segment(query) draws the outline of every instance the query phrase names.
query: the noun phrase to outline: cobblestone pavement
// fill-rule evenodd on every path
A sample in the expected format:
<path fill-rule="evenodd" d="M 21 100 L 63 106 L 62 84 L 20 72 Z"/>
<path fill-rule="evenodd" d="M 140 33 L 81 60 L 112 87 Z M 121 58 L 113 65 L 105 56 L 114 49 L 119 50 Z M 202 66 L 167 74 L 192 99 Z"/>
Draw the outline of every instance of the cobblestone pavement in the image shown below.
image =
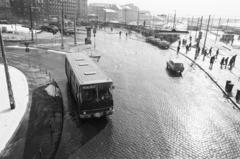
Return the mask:
<path fill-rule="evenodd" d="M 64 67 L 64 56 L 59 54 L 52 54 L 39 51 L 40 52 L 30 54 L 29 59 L 34 64 L 48 69 L 53 77 L 57 82 L 62 92 L 64 104 L 64 123 L 62 137 L 56 158 L 64 159 L 69 158 L 136 158 L 221 158 L 240 158 L 240 137 L 239 133 L 240 125 L 239 111 L 235 109 L 219 90 L 206 75 L 186 59 L 180 56 L 176 56 L 176 52 L 169 50 L 161 50 L 149 44 L 136 40 L 125 38 L 124 33 L 120 39 L 118 34 L 107 34 L 98 30 L 96 40 L 96 48 L 90 50 L 94 53 L 101 54 L 101 58 L 98 64 L 113 80 L 115 85 L 114 96 L 115 113 L 107 118 L 99 120 L 94 119 L 82 121 L 78 118 L 76 111 L 75 103 L 70 94 L 67 87 L 67 82 Z M 178 77 L 166 70 L 166 61 L 170 58 L 178 58 L 184 62 L 185 68 L 182 77 Z M 16 55 L 21 57 L 21 53 Z"/>
<path fill-rule="evenodd" d="M 233 105 L 228 100 L 224 98 L 222 93 L 203 72 L 193 65 L 186 59 L 176 55 L 176 53 L 170 50 L 161 50 L 144 42 L 128 39 L 123 35 L 120 39 L 117 34 L 108 34 L 98 31 L 96 39 L 96 49 L 93 51 L 102 55 L 99 65 L 113 80 L 116 87 L 114 93 L 115 113 L 106 120 L 93 120 L 84 122 L 74 125 L 70 118 L 65 123 L 61 145 L 58 151 L 56 158 L 141 158 L 224 158 L 240 158 L 240 135 L 239 133 L 240 125 L 239 110 L 233 109 Z M 184 62 L 185 68 L 182 77 L 177 77 L 166 70 L 166 61 L 170 58 L 178 58 Z M 93 134 L 91 139 L 83 136 L 88 133 Z"/>

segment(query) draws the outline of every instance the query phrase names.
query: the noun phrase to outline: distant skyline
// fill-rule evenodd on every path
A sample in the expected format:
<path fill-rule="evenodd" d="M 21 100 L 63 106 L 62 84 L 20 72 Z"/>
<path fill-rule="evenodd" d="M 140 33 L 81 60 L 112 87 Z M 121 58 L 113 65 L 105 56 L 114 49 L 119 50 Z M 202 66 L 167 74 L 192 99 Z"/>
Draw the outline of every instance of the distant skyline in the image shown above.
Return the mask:
<path fill-rule="evenodd" d="M 129 3 L 133 3 L 137 6 L 142 10 L 148 10 L 152 12 L 154 14 L 174 14 L 175 9 L 176 11 L 178 16 L 197 16 L 204 15 L 202 16 L 214 15 L 216 18 L 220 16 L 223 17 L 236 18 L 240 18 L 240 13 L 239 9 L 240 5 L 240 0 L 88 0 L 88 3 L 110 3 L 122 5 L 123 4 Z"/>

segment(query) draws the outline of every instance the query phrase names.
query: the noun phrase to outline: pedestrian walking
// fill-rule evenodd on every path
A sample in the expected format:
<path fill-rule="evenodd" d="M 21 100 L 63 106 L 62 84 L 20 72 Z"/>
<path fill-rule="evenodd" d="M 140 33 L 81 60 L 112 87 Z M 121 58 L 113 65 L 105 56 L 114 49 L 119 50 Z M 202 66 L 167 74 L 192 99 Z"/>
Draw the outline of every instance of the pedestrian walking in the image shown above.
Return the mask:
<path fill-rule="evenodd" d="M 180 48 L 181 44 L 181 38 L 179 41 L 179 44 L 178 44 Z"/>
<path fill-rule="evenodd" d="M 206 55 L 207 57 L 207 52 L 208 51 L 204 50 L 203 56 L 203 60 L 204 62 Z"/>
<path fill-rule="evenodd" d="M 177 55 L 180 51 L 180 46 L 178 46 L 177 49 Z"/>
<path fill-rule="evenodd" d="M 190 41 L 189 46 L 189 50 L 191 50 L 192 44 Z"/>
<path fill-rule="evenodd" d="M 125 34 L 127 39 L 128 33 L 126 32 Z"/>
<path fill-rule="evenodd" d="M 186 54 L 187 54 L 189 50 L 189 46 L 187 44 L 186 46 Z"/>
<path fill-rule="evenodd" d="M 198 55 L 200 52 L 201 48 L 199 46 L 197 49 Z"/>
<path fill-rule="evenodd" d="M 216 60 L 219 54 L 219 49 L 217 49 L 216 54 Z"/>
<path fill-rule="evenodd" d="M 122 33 L 122 32 L 120 30 L 119 35 L 120 38 Z"/>
<path fill-rule="evenodd" d="M 203 47 L 201 50 L 201 54 L 204 54 L 205 50 Z"/>
<path fill-rule="evenodd" d="M 235 55 L 230 59 L 229 64 L 229 70 L 233 70 L 231 69 L 233 68 L 235 64 L 235 60 L 237 55 Z"/>
<path fill-rule="evenodd" d="M 224 56 L 221 60 L 220 65 L 221 70 L 222 68 L 222 67 L 224 64 L 225 59 Z"/>
<path fill-rule="evenodd" d="M 233 58 L 233 68 L 235 65 L 237 55 L 234 55 Z"/>
<path fill-rule="evenodd" d="M 209 54 L 211 57 L 212 50 L 212 46 L 209 50 Z"/>
<path fill-rule="evenodd" d="M 225 58 L 225 70 L 228 64 L 228 61 L 229 57 Z"/>
<path fill-rule="evenodd" d="M 232 47 L 234 40 L 234 36 L 231 41 L 231 45 Z"/>
<path fill-rule="evenodd" d="M 212 69 L 215 59 L 215 56 L 212 56 L 210 59 L 210 64 L 209 69 Z"/>

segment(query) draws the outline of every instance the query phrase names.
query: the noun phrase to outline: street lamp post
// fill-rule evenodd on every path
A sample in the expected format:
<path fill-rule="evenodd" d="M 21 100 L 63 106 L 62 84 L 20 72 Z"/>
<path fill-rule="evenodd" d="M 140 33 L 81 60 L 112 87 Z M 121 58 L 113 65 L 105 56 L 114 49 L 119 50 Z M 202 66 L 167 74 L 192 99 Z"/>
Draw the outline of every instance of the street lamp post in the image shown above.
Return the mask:
<path fill-rule="evenodd" d="M 219 22 L 217 28 L 217 30 L 215 42 L 216 43 L 218 35 L 220 25 L 221 21 L 221 17 L 220 16 Z"/>
<path fill-rule="evenodd" d="M 63 0 L 62 0 L 62 4 L 61 17 L 61 49 L 64 49 L 63 34 L 64 30 L 64 25 L 63 27 L 64 23 L 64 11 Z"/>
<path fill-rule="evenodd" d="M 29 8 L 30 16 L 30 23 L 31 37 L 31 41 L 34 41 L 33 30 L 33 25 L 32 12 L 32 7 L 31 4 Z"/>
<path fill-rule="evenodd" d="M 74 18 L 74 45 L 77 45 L 76 30 L 76 15 Z"/>
<path fill-rule="evenodd" d="M 3 42 L 1 30 L 0 31 L 0 41 L 2 54 L 3 60 L 5 71 L 6 79 L 8 90 L 8 92 L 10 104 L 11 109 L 15 109 L 15 102 L 13 94 L 11 82 L 8 68 L 7 60 L 5 55 L 4 42 Z"/>
<path fill-rule="evenodd" d="M 204 51 L 206 43 L 209 27 L 209 25 L 211 18 L 210 14 L 209 16 L 208 22 L 207 26 L 205 38 L 203 48 Z"/>

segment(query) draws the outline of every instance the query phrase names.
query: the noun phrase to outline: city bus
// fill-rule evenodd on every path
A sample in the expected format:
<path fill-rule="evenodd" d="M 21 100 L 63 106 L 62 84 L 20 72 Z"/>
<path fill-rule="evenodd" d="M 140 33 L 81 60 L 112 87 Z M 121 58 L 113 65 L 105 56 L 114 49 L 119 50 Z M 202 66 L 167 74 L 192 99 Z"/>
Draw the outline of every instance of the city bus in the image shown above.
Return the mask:
<path fill-rule="evenodd" d="M 77 107 L 80 118 L 94 118 L 94 117 L 98 118 L 113 114 L 113 96 L 112 98 L 113 83 L 111 79 L 107 76 L 105 74 L 89 57 L 83 54 L 79 53 L 71 53 L 66 55 L 65 62 L 65 70 L 71 92 L 77 104 Z"/>

